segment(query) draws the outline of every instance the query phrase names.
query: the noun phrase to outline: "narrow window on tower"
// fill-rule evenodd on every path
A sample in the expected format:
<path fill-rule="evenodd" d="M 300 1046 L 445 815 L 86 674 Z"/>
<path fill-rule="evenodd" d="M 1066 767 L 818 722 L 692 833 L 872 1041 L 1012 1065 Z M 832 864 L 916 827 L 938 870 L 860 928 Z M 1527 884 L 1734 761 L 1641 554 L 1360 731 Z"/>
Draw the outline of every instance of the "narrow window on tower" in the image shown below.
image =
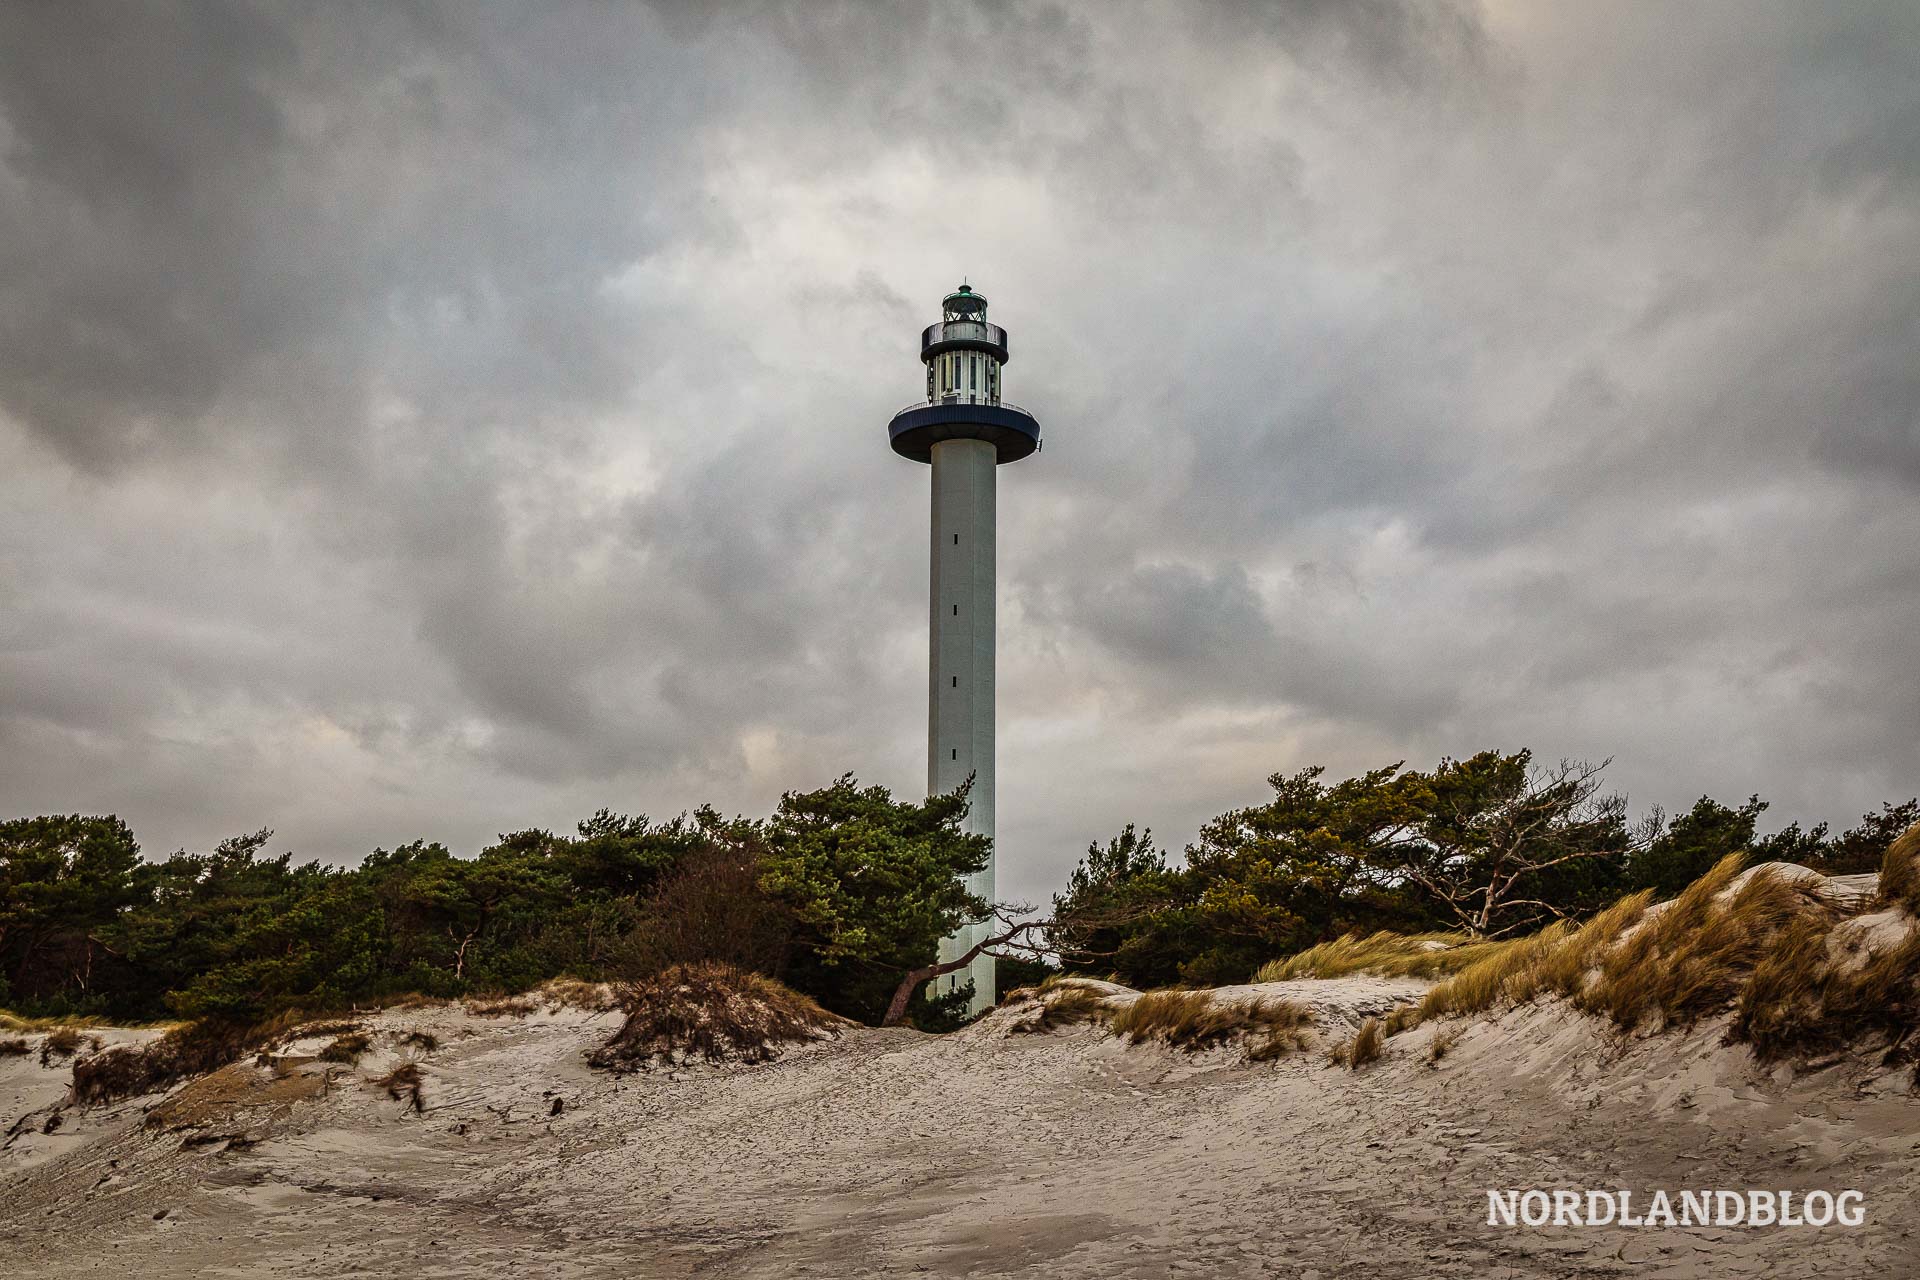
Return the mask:
<path fill-rule="evenodd" d="M 957 761 L 957 748 L 952 750 L 950 758 Z"/>
<path fill-rule="evenodd" d="M 969 390 L 978 390 L 978 357 L 969 357 Z"/>
<path fill-rule="evenodd" d="M 952 606 L 953 616 L 958 616 L 958 608 L 957 604 Z"/>
<path fill-rule="evenodd" d="M 956 532 L 953 536 L 953 545 L 959 545 L 959 536 Z"/>
<path fill-rule="evenodd" d="M 957 675 L 952 677 L 952 687 L 957 688 L 958 681 Z"/>

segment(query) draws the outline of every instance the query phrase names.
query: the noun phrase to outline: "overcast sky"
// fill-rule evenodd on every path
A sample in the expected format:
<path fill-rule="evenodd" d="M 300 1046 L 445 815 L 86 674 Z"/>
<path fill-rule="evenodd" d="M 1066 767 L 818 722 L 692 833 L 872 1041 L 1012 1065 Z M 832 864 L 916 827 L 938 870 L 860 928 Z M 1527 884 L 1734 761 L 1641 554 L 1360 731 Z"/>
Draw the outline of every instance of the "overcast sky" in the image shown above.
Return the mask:
<path fill-rule="evenodd" d="M 1324 762 L 1334 774 L 1497 747 L 1599 759 L 1638 808 L 1762 793 L 1786 819 L 1847 821 L 1920 786 L 1920 5 L 1439 3 L 834 5 L 793 4 L 12 4 L 0 9 L 0 814 L 117 811 L 154 856 L 270 825 L 278 847 L 335 862 L 421 836 L 473 853 L 500 831 L 570 824 L 599 806 L 664 816 L 705 801 L 750 814 L 847 770 L 907 793 L 925 787 L 927 471 L 887 450 L 886 420 L 924 388 L 916 335 L 964 273 L 1012 333 L 1006 393 L 1042 420 L 1046 451 L 1000 473 L 999 883 L 1010 897 L 1044 900 L 1088 841 L 1138 821 L 1177 848 L 1219 810 L 1263 799 L 1267 774 Z"/>

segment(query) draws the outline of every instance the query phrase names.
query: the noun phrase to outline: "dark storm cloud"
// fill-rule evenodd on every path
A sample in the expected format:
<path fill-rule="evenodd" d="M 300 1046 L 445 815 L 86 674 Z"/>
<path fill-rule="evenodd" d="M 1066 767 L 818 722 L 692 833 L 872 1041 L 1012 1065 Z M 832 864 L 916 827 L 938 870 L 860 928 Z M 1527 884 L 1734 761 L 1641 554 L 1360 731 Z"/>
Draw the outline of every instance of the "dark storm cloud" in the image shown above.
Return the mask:
<path fill-rule="evenodd" d="M 910 791 L 922 774 L 925 474 L 885 452 L 879 425 L 918 389 L 912 341 L 938 294 L 971 271 L 1015 336 L 1007 389 L 1047 424 L 1047 451 L 1002 475 L 1002 882 L 1041 899 L 1079 846 L 1128 820 L 1154 822 L 1173 843 L 1276 771 L 1324 761 L 1339 770 L 1500 745 L 1603 757 L 1643 803 L 1764 792 L 1785 815 L 1837 819 L 1920 786 L 1911 637 L 1920 618 L 1920 387 L 1911 355 L 1920 336 L 1920 21 L 1910 6 L 1479 7 L 1366 3 L 857 5 L 13 5 L 0 17 L 0 801 L 10 811 L 120 809 L 158 849 L 272 823 L 297 850 L 336 857 L 422 834 L 470 847 L 502 828 L 563 824 L 603 803 L 664 813 L 707 799 L 748 811 L 847 768 Z"/>

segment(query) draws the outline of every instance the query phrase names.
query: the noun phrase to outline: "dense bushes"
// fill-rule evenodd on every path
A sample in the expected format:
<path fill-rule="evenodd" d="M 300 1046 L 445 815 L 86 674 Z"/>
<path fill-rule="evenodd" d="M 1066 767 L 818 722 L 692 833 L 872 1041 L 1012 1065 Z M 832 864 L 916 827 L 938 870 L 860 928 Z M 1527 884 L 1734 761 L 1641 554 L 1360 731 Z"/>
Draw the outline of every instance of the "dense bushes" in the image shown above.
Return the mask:
<path fill-rule="evenodd" d="M 185 1017 L 245 1028 L 287 1008 L 326 1009 L 416 992 L 431 996 L 523 990 L 555 976 L 634 980 L 678 963 L 717 961 L 777 976 L 841 1014 L 876 1019 L 901 972 L 932 959 L 938 938 L 985 907 L 965 892 L 964 877 L 984 864 L 988 842 L 961 831 L 965 793 L 906 803 L 845 777 L 818 791 L 788 794 L 768 820 L 723 819 L 709 808 L 662 823 L 600 811 L 567 836 L 539 830 L 510 833 L 472 859 L 425 841 L 375 851 L 354 868 L 330 868 L 265 854 L 269 831 L 227 840 L 212 852 L 144 862 L 129 828 L 116 818 L 54 817 L 0 823 L 0 1000 L 24 1012 L 46 1015 L 77 1013 L 131 1020 Z"/>
<path fill-rule="evenodd" d="M 876 1022 L 904 974 L 931 961 L 939 938 L 986 909 L 963 886 L 987 856 L 988 841 L 962 832 L 966 793 L 908 803 L 844 777 L 816 791 L 787 794 L 767 819 L 724 818 L 708 807 L 662 823 L 600 810 L 571 833 L 513 832 L 469 859 L 425 840 L 373 852 L 353 868 L 331 868 L 266 853 L 270 832 L 234 837 L 210 851 L 145 862 L 129 828 L 115 817 L 43 817 L 0 823 L 0 1004 L 39 1016 L 192 1017 L 245 1028 L 288 1009 L 330 1009 L 413 993 L 440 998 L 526 989 L 553 977 L 637 981 L 677 964 L 715 963 L 776 978 L 839 1014 Z M 1628 822 L 1625 801 L 1600 790 L 1600 766 L 1536 767 L 1529 753 L 1487 751 L 1422 772 L 1396 764 L 1330 784 L 1317 767 L 1271 777 L 1272 799 L 1213 819 L 1173 866 L 1141 829 L 1091 847 L 1056 901 L 1049 937 L 1068 968 L 1146 987 L 1244 982 L 1264 965 L 1349 936 L 1298 965 L 1344 964 L 1382 931 L 1491 942 L 1582 919 L 1638 889 L 1669 897 L 1730 857 L 1801 861 L 1829 873 L 1876 869 L 1920 802 L 1888 806 L 1831 840 L 1824 826 L 1756 838 L 1762 800 L 1731 808 L 1705 797 L 1680 816 Z M 966 993 L 913 1008 L 922 1027 L 952 1026 Z M 1406 972 L 1454 969 L 1471 953 L 1409 956 Z M 1007 957 L 1003 987 L 1040 981 L 1048 970 Z M 1920 902 L 1908 858 L 1888 878 Z"/>
<path fill-rule="evenodd" d="M 1672 897 L 1729 857 L 1802 862 L 1829 873 L 1873 869 L 1920 804 L 1889 805 L 1833 840 L 1823 826 L 1756 839 L 1756 822 L 1768 806 L 1756 796 L 1734 809 L 1706 797 L 1671 821 L 1657 811 L 1630 823 L 1624 799 L 1600 790 L 1601 766 L 1536 767 L 1529 754 L 1488 751 L 1423 772 L 1393 765 L 1328 785 L 1318 767 L 1271 777 L 1272 800 L 1219 816 L 1186 851 L 1185 866 L 1170 867 L 1147 835 L 1130 826 L 1104 846 L 1092 845 L 1055 902 L 1055 940 L 1070 971 L 1108 975 L 1135 987 L 1242 983 L 1266 964 L 1348 936 L 1462 933 L 1474 939 L 1498 939 L 1532 933 L 1557 920 L 1579 921 L 1632 892 Z"/>

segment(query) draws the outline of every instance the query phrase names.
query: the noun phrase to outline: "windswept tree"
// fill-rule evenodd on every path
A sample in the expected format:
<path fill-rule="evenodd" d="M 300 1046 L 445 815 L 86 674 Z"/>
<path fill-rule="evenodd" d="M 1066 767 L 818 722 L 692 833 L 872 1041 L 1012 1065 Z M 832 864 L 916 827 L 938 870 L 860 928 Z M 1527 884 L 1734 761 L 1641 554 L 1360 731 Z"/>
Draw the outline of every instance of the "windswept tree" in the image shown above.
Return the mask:
<path fill-rule="evenodd" d="M 1627 857 L 1652 839 L 1651 825 L 1629 829 L 1624 796 L 1603 792 L 1601 776 L 1607 764 L 1565 761 L 1549 769 L 1535 768 L 1529 750 L 1508 754 L 1488 750 L 1462 761 L 1446 760 L 1421 782 L 1414 804 L 1423 812 L 1409 838 L 1396 843 L 1391 869 L 1431 896 L 1455 926 L 1481 937 L 1499 937 L 1597 908 L 1618 894 Z"/>
<path fill-rule="evenodd" d="M 896 800 L 884 786 L 861 788 L 850 773 L 811 793 L 786 793 L 765 826 L 761 887 L 792 914 L 795 954 L 785 973 L 790 983 L 841 1013 L 873 1022 L 882 1016 L 902 975 L 934 961 L 939 941 L 963 922 L 986 919 L 991 905 L 967 890 L 964 879 L 986 866 L 992 841 L 961 829 L 968 809 L 968 786 L 920 801 Z"/>

